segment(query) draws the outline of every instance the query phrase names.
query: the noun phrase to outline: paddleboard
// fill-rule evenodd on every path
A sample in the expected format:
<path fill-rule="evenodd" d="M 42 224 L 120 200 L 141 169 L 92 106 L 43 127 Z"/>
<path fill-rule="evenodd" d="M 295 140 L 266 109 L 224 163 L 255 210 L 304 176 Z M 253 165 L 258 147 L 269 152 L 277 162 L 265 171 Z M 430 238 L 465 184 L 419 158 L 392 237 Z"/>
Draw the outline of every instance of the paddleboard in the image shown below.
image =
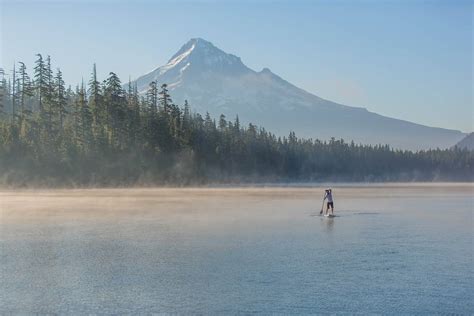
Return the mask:
<path fill-rule="evenodd" d="M 328 217 L 331 218 L 336 216 L 332 214 L 331 214 L 325 214 L 324 217 Z"/>

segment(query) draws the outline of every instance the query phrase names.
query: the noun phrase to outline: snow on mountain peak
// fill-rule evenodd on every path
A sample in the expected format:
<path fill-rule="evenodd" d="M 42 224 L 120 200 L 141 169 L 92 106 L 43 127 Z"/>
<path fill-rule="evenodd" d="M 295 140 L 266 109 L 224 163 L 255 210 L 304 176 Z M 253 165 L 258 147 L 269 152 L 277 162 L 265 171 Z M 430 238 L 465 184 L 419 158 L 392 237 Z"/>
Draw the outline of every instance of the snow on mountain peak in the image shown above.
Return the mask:
<path fill-rule="evenodd" d="M 227 76 L 232 76 L 238 74 L 246 74 L 244 73 L 254 72 L 244 65 L 239 57 L 227 53 L 213 45 L 212 43 L 201 38 L 192 38 L 181 47 L 169 60 L 166 64 L 137 79 L 139 92 L 144 93 L 148 87 L 149 83 L 153 81 L 162 82 L 166 82 L 169 87 L 177 87 L 184 81 L 188 79 L 198 77 L 202 74 L 212 72 L 221 74 Z"/>
<path fill-rule="evenodd" d="M 212 43 L 201 38 L 192 38 L 178 50 L 177 54 L 174 54 L 165 66 L 160 68 L 164 68 L 162 73 L 181 63 L 184 64 L 180 68 L 189 63 L 191 66 L 213 68 L 224 68 L 230 66 L 237 65 L 246 67 L 242 63 L 240 58 L 234 55 L 226 53 L 212 44 Z"/>
<path fill-rule="evenodd" d="M 199 42 L 203 42 L 203 41 L 212 45 L 212 44 L 203 40 L 199 38 L 194 38 L 192 39 L 191 39 L 186 43 L 172 56 L 168 62 L 169 63 L 171 62 L 180 56 L 185 55 L 187 56 L 188 55 L 193 51 L 196 46 L 197 43 Z"/>
<path fill-rule="evenodd" d="M 196 44 L 192 44 L 191 46 L 179 54 L 175 54 L 168 62 L 167 64 L 159 68 L 159 75 L 163 74 L 169 70 L 173 68 L 181 62 L 187 57 L 189 56 L 194 49 Z M 188 67 L 190 63 L 188 61 L 185 66 L 181 68 L 181 72 L 187 67 Z"/>

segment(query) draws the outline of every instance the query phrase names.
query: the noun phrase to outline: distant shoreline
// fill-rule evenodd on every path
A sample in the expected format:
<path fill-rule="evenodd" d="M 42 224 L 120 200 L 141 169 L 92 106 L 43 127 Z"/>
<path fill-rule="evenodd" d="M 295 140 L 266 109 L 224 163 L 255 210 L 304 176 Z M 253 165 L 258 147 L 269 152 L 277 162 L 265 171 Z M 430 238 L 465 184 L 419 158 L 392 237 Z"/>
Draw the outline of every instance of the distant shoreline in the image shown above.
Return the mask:
<path fill-rule="evenodd" d="M 369 188 L 374 187 L 434 187 L 447 186 L 451 187 L 462 186 L 472 186 L 474 189 L 474 182 L 472 181 L 389 181 L 378 181 L 366 182 L 356 181 L 352 182 L 344 181 L 340 182 L 332 181 L 324 182 L 280 182 L 236 183 L 213 183 L 197 185 L 196 184 L 184 185 L 169 184 L 155 185 L 151 184 L 147 185 L 109 186 L 77 185 L 64 186 L 41 185 L 25 185 L 21 186 L 15 185 L 0 185 L 0 191 L 21 190 L 77 190 L 114 189 L 247 189 L 253 189 L 277 188 L 298 189 L 308 189 L 317 188 L 336 187 L 340 188 L 365 187 Z"/>

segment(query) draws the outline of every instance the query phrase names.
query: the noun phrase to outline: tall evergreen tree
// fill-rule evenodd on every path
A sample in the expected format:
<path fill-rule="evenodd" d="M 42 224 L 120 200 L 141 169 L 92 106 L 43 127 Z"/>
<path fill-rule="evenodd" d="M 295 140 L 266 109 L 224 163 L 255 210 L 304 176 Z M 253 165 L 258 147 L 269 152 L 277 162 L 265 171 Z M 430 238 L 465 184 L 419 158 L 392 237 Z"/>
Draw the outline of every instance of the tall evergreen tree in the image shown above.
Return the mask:
<path fill-rule="evenodd" d="M 93 141 L 93 116 L 90 108 L 87 101 L 86 97 L 86 93 L 84 85 L 84 82 L 82 82 L 81 87 L 77 89 L 77 97 L 75 105 L 76 111 L 76 138 L 81 147 L 83 152 L 88 152 L 92 145 Z"/>
<path fill-rule="evenodd" d="M 105 108 L 103 102 L 101 87 L 100 83 L 97 78 L 96 64 L 94 62 L 88 89 L 89 101 L 89 106 L 92 114 L 93 120 L 93 131 L 94 137 L 98 139 L 98 143 L 103 144 L 105 136 L 104 130 L 105 124 Z"/>
<path fill-rule="evenodd" d="M 20 90 L 18 91 L 19 95 L 19 99 L 20 115 L 22 117 L 24 117 L 26 113 L 26 103 L 27 99 L 33 95 L 33 92 L 30 83 L 30 79 L 26 71 L 26 67 L 24 63 L 23 62 L 19 62 L 20 66 L 18 72 L 18 79 L 20 83 Z"/>
<path fill-rule="evenodd" d="M 183 140 L 185 144 L 189 144 L 191 139 L 191 124 L 192 118 L 190 108 L 190 106 L 187 100 L 185 100 L 182 118 L 181 128 Z"/>
<path fill-rule="evenodd" d="M 66 109 L 67 103 L 65 84 L 63 79 L 61 70 L 58 67 L 55 79 L 54 99 L 55 107 L 55 111 L 59 118 L 59 123 L 60 129 L 62 132 L 64 125 L 64 119 L 67 112 Z"/>
<path fill-rule="evenodd" d="M 46 91 L 44 101 L 45 99 L 44 105 L 45 104 L 47 119 L 48 117 L 48 125 L 47 130 L 49 131 L 50 137 L 58 135 L 52 132 L 55 128 L 55 124 L 54 117 L 56 110 L 55 108 L 56 106 L 54 98 L 55 98 L 54 93 L 55 88 L 54 85 L 54 78 L 51 61 L 51 57 L 48 55 L 46 59 L 45 67 L 45 71 Z"/>
<path fill-rule="evenodd" d="M 32 111 L 27 105 L 27 103 L 34 94 L 34 91 L 30 81 L 30 79 L 26 71 L 26 67 L 23 62 L 19 62 L 20 66 L 18 72 L 18 83 L 17 87 L 19 98 L 18 96 L 19 104 L 19 121 L 20 137 L 25 140 L 28 137 L 27 124 L 31 123 L 31 117 Z"/>
<path fill-rule="evenodd" d="M 221 131 L 225 131 L 227 127 L 227 122 L 225 118 L 226 118 L 224 114 L 221 114 L 219 120 L 219 130 Z"/>
<path fill-rule="evenodd" d="M 158 92 L 157 85 L 156 81 L 152 81 L 149 85 L 146 95 L 149 108 L 149 111 L 152 116 L 155 116 L 157 112 L 158 106 Z"/>
<path fill-rule="evenodd" d="M 16 67 L 14 63 L 13 67 L 12 76 L 13 76 L 12 83 L 11 95 L 12 105 L 12 123 L 14 126 L 15 122 L 17 113 L 16 112 L 17 90 L 18 84 L 16 75 Z"/>
<path fill-rule="evenodd" d="M 35 88 L 37 92 L 38 102 L 38 106 L 40 113 L 43 113 L 44 109 L 43 103 L 44 101 L 45 96 L 47 93 L 46 69 L 46 67 L 43 58 L 41 54 L 37 54 L 38 59 L 35 61 L 34 74 L 35 84 Z"/>
<path fill-rule="evenodd" d="M 0 117 L 4 112 L 6 104 L 7 84 L 5 76 L 5 73 L 3 68 L 0 68 Z"/>
<path fill-rule="evenodd" d="M 182 135 L 181 134 L 181 126 L 182 114 L 181 110 L 178 105 L 172 103 L 170 107 L 170 132 L 174 139 L 176 147 L 177 146 L 179 146 L 180 139 Z"/>
<path fill-rule="evenodd" d="M 108 77 L 105 82 L 104 89 L 104 101 L 106 105 L 107 113 L 107 130 L 109 137 L 109 143 L 113 146 L 123 146 L 125 142 L 126 126 L 125 121 L 126 113 L 126 101 L 120 80 L 116 74 L 112 72 L 110 72 Z"/>
<path fill-rule="evenodd" d="M 129 137 L 131 143 L 136 144 L 138 140 L 141 135 L 141 122 L 140 117 L 141 113 L 140 108 L 140 100 L 138 91 L 136 83 L 133 87 L 129 81 L 129 90 L 128 107 L 129 117 L 130 115 L 129 125 L 128 129 L 130 134 Z"/>
<path fill-rule="evenodd" d="M 167 88 L 167 84 L 162 84 L 161 87 L 161 89 L 159 93 L 159 100 L 160 110 L 161 110 L 166 113 L 169 113 L 172 102 L 169 92 Z"/>

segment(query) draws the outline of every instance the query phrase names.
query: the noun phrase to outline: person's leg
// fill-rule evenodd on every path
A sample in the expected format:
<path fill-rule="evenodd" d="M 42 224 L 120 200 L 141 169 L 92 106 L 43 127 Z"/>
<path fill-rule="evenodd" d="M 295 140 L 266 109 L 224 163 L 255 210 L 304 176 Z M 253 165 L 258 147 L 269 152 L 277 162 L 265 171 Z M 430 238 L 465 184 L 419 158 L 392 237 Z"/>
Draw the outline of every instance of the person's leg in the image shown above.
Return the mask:
<path fill-rule="evenodd" d="M 334 205 L 333 207 L 333 202 L 329 202 L 328 205 L 328 212 L 330 207 L 331 211 L 332 216 L 333 214 L 333 209 Z"/>

